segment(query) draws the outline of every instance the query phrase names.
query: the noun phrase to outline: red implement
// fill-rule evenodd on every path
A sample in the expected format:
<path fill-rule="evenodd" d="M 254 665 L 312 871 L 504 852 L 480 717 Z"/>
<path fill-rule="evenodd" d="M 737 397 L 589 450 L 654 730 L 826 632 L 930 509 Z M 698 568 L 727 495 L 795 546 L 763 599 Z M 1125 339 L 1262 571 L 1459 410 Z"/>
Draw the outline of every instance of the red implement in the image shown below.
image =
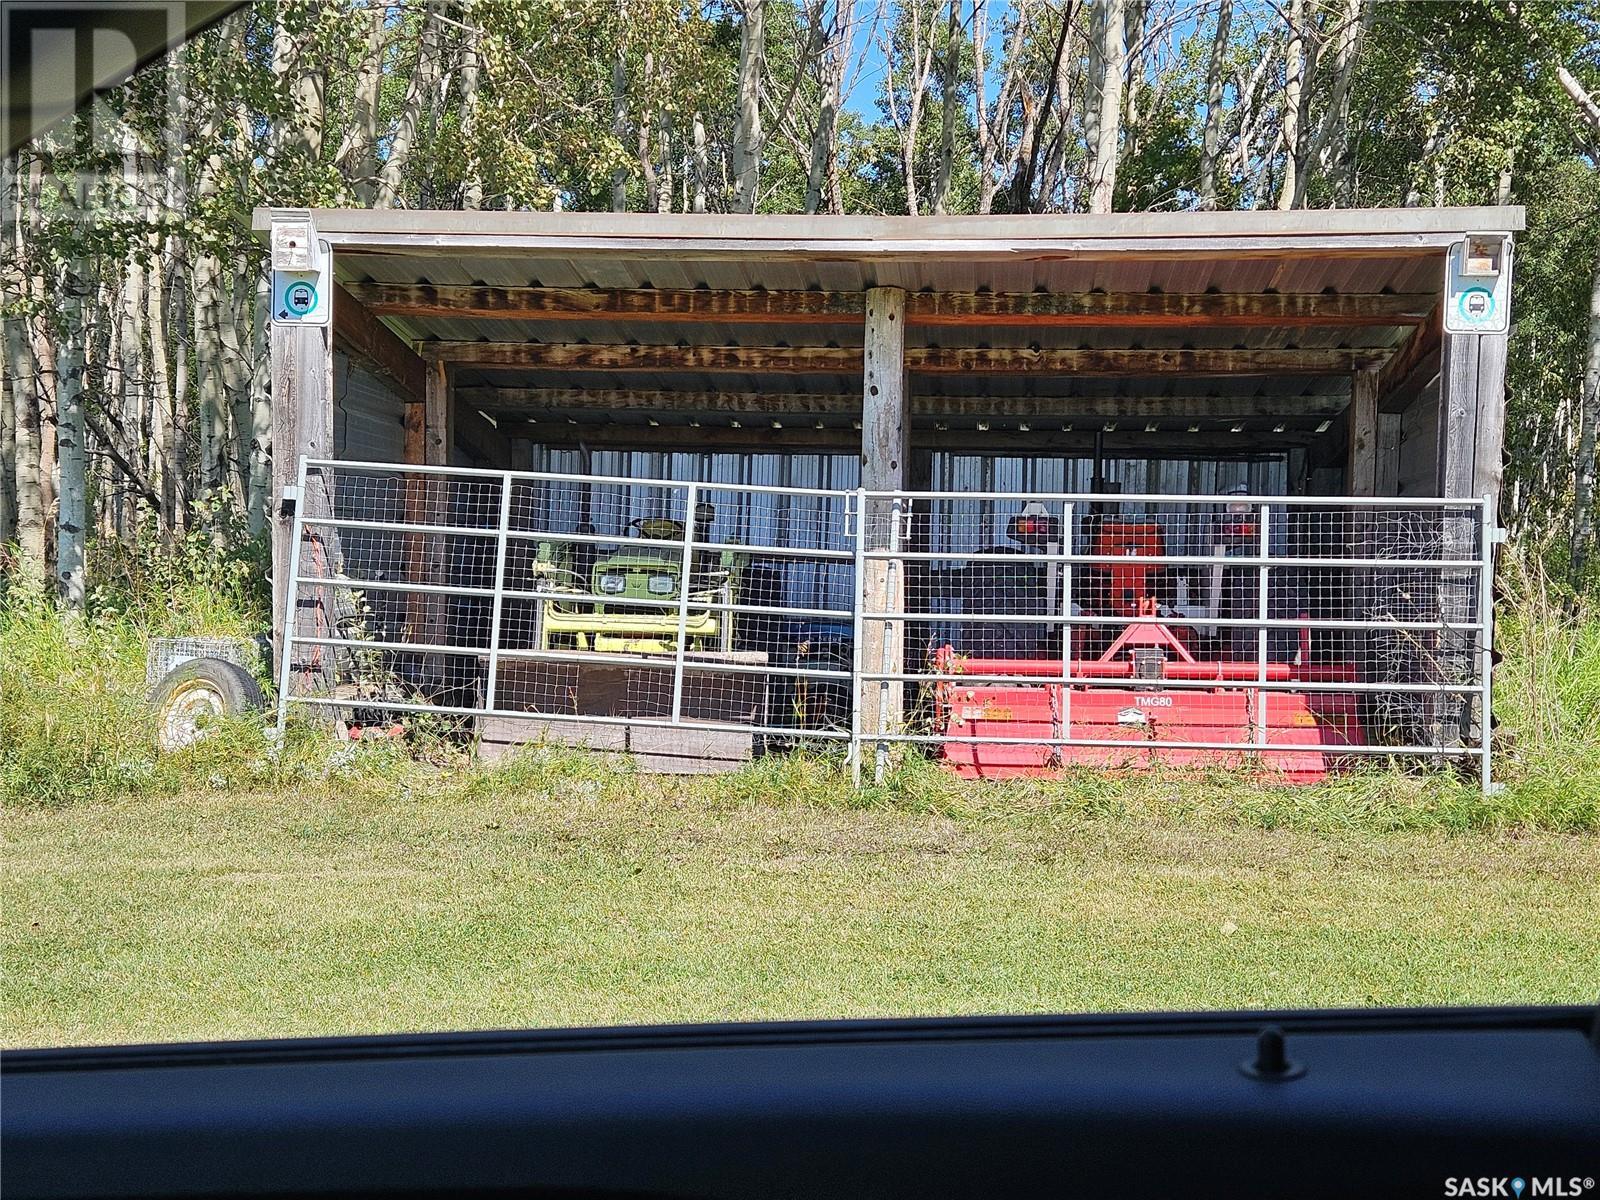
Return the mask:
<path fill-rule="evenodd" d="M 1175 631 L 1159 623 L 1132 623 L 1097 661 L 963 657 L 946 645 L 934 659 L 938 673 L 976 676 L 975 681 L 945 680 L 935 687 L 935 717 L 944 736 L 943 758 L 960 776 L 971 778 L 1048 776 L 1067 766 L 1137 769 L 1167 766 L 1251 767 L 1287 782 L 1314 782 L 1326 777 L 1339 747 L 1365 744 L 1354 693 L 1252 689 L 1236 686 L 1260 677 L 1257 663 L 1194 660 Z M 1351 664 L 1298 665 L 1267 664 L 1266 682 L 1349 682 L 1356 674 Z M 1231 688 L 1162 688 L 1162 681 L 1234 682 Z M 1230 747 L 1259 741 L 1287 748 L 1262 754 Z M 1070 680 L 1127 680 L 1119 686 L 1066 682 Z M 981 677 L 1021 677 L 1017 683 L 981 681 Z M 1005 739 L 1030 739 L 1029 744 L 1009 743 Z M 1207 743 L 1200 748 L 1169 743 Z"/>

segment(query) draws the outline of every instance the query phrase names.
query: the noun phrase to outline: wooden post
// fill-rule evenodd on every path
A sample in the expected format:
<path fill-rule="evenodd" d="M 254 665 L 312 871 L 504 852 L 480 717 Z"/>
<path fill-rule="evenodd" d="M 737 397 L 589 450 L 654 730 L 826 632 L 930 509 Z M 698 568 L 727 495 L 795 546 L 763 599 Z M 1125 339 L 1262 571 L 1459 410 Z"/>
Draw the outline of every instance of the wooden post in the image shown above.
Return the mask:
<path fill-rule="evenodd" d="M 1504 385 L 1507 344 L 1506 334 L 1448 334 L 1444 336 L 1439 405 L 1438 479 L 1441 496 L 1452 498 L 1475 498 L 1487 495 L 1497 502 L 1501 477 L 1505 410 Z M 1482 590 L 1475 572 L 1446 571 L 1440 587 L 1441 617 L 1462 623 L 1478 617 L 1488 621 L 1492 614 L 1476 612 Z M 1441 714 L 1442 734 L 1449 743 L 1480 738 L 1489 715 L 1475 713 L 1471 697 L 1452 694 Z M 1476 557 L 1481 547 L 1481 533 L 1464 520 L 1447 518 L 1444 522 L 1444 556 L 1456 560 Z M 1449 645 L 1443 665 L 1449 670 L 1476 651 L 1472 645 Z M 1495 520 L 1492 503 L 1486 519 Z"/>
<path fill-rule="evenodd" d="M 448 368 L 444 362 L 426 363 L 425 386 L 425 410 L 424 461 L 429 465 L 444 466 L 449 464 L 453 438 L 453 426 Z"/>
<path fill-rule="evenodd" d="M 426 363 L 423 400 L 406 405 L 404 454 L 408 464 L 447 467 L 452 443 L 450 414 L 449 373 L 446 364 L 434 361 Z M 433 473 L 409 475 L 406 488 L 406 521 L 422 525 L 447 525 L 451 523 L 451 496 L 448 480 Z M 407 576 L 416 583 L 432 585 L 447 583 L 448 535 L 417 531 L 406 538 Z M 441 643 L 447 640 L 445 598 L 436 593 L 407 592 L 407 621 L 409 637 L 417 643 Z M 444 665 L 436 655 L 423 653 L 414 664 L 414 679 L 423 687 L 437 686 L 443 678 Z"/>
<path fill-rule="evenodd" d="M 329 327 L 273 325 L 270 340 L 272 408 L 273 643 L 275 656 L 283 655 L 284 617 L 289 591 L 288 569 L 295 503 L 304 511 L 318 516 L 331 514 L 332 495 L 326 478 L 319 476 L 308 483 L 306 495 L 293 502 L 285 493 L 297 483 L 300 457 L 332 458 L 333 449 L 332 362 L 331 333 Z M 322 530 L 319 554 L 336 554 L 337 543 Z M 303 561 L 303 574 L 319 573 L 334 565 L 326 560 L 320 567 L 312 561 Z"/>
<path fill-rule="evenodd" d="M 1368 369 L 1352 374 L 1351 400 L 1347 412 L 1347 468 L 1346 491 L 1348 495 L 1369 497 L 1377 494 L 1379 432 L 1377 384 L 1377 371 Z"/>
<path fill-rule="evenodd" d="M 875 287 L 867 290 L 863 367 L 863 385 L 861 483 L 869 491 L 904 491 L 909 470 L 909 390 L 904 341 L 905 290 L 893 287 Z M 869 611 L 894 612 L 904 609 L 905 581 L 904 563 L 870 558 L 864 564 L 859 596 Z M 869 672 L 904 670 L 904 622 L 863 621 L 862 660 Z M 869 734 L 900 731 L 903 720 L 903 684 L 866 682 L 858 701 L 863 707 L 863 728 Z M 870 499 L 862 531 L 868 551 L 890 548 L 896 507 L 891 499 Z"/>
<path fill-rule="evenodd" d="M 1378 477 L 1377 457 L 1379 442 L 1378 371 L 1369 368 L 1352 374 L 1350 403 L 1347 411 L 1345 493 L 1353 497 L 1371 497 L 1377 495 Z M 1352 553 L 1358 557 L 1373 557 L 1377 552 L 1377 527 L 1379 519 L 1375 510 L 1353 507 L 1348 511 L 1348 526 Z M 1353 573 L 1351 598 L 1359 615 L 1371 613 L 1372 589 L 1369 571 L 1361 570 Z M 1359 661 L 1370 661 L 1371 643 L 1369 635 L 1360 629 L 1349 632 L 1349 646 Z"/>

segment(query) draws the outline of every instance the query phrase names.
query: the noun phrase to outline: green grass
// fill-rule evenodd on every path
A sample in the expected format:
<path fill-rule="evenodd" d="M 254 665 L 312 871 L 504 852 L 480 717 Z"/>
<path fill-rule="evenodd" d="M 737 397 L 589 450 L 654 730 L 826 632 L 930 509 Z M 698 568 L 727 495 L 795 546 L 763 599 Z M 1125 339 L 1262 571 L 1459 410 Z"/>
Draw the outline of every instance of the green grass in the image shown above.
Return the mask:
<path fill-rule="evenodd" d="M 1592 1000 L 1600 969 L 1600 840 L 1555 834 L 1311 833 L 1079 812 L 971 811 L 959 817 L 902 808 L 768 802 L 620 775 L 573 776 L 559 757 L 523 769 L 521 786 L 477 791 L 192 793 L 8 813 L 5 825 L 3 1037 L 8 1045 L 530 1025 L 963 1012 Z"/>
<path fill-rule="evenodd" d="M 23 596 L 0 597 L 0 787 L 5 871 L 0 886 L 0 1041 L 27 1044 L 492 1026 L 894 1013 L 1592 1000 L 1600 966 L 1600 617 L 1570 596 L 1559 601 L 1512 563 L 1499 631 L 1497 796 L 1452 773 L 1373 766 L 1314 787 L 1273 786 L 1228 773 L 1072 774 L 1062 780 L 969 784 L 916 757 L 858 793 L 835 760 L 767 758 L 732 776 L 682 780 L 641 777 L 578 752 L 538 748 L 488 767 L 439 737 L 340 748 L 315 727 L 295 725 L 278 745 L 260 722 L 239 721 L 183 754 L 158 756 L 143 696 L 143 644 L 150 635 L 252 633 L 259 620 L 233 584 L 168 589 L 168 604 L 142 602 L 134 585 L 75 620 Z"/>

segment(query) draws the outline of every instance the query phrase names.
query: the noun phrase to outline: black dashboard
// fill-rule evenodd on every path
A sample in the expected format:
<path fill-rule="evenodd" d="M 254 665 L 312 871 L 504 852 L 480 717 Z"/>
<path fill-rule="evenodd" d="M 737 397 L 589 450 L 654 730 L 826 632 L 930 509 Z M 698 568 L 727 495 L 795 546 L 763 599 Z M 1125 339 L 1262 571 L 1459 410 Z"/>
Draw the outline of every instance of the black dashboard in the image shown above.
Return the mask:
<path fill-rule="evenodd" d="M 7 1200 L 62 1197 L 253 1196 L 881 1197 L 1030 1196 L 1600 1196 L 1600 1037 L 1594 1007 L 1566 1007 L 878 1020 L 396 1036 L 10 1052 L 3 1056 L 3 1189 Z"/>

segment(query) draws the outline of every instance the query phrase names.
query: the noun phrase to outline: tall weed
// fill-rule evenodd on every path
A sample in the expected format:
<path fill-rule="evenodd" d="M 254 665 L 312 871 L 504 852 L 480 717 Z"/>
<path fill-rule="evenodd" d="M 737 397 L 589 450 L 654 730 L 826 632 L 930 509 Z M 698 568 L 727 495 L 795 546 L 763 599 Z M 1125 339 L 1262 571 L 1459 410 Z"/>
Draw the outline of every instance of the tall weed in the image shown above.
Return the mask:
<path fill-rule="evenodd" d="M 19 590 L 0 596 L 0 800 L 48 804 L 209 789 L 402 794 L 429 801 L 559 789 L 596 798 L 636 790 L 641 783 L 624 765 L 579 751 L 535 745 L 496 765 L 475 763 L 460 744 L 418 728 L 407 743 L 337 745 L 322 726 L 292 724 L 281 746 L 262 720 L 237 720 L 183 753 L 158 756 L 144 688 L 144 648 L 153 635 L 253 635 L 265 626 L 264 577 L 250 555 L 219 553 L 214 533 L 199 529 L 166 554 L 143 542 L 132 551 L 99 549 L 103 570 L 88 615 L 74 618 Z M 1511 555 L 1502 563 L 1496 684 L 1495 774 L 1504 790 L 1486 796 L 1471 776 L 1373 762 L 1316 786 L 1279 786 L 1241 772 L 1068 773 L 1063 779 L 963 782 L 917 754 L 897 754 L 884 778 L 854 790 L 843 756 L 815 752 L 763 757 L 731 776 L 653 782 L 653 790 L 711 805 L 788 804 L 895 809 L 956 819 L 1059 823 L 1090 819 L 1217 823 L 1332 831 L 1533 829 L 1600 831 L 1600 614 L 1591 602 L 1556 592 L 1531 557 Z"/>

